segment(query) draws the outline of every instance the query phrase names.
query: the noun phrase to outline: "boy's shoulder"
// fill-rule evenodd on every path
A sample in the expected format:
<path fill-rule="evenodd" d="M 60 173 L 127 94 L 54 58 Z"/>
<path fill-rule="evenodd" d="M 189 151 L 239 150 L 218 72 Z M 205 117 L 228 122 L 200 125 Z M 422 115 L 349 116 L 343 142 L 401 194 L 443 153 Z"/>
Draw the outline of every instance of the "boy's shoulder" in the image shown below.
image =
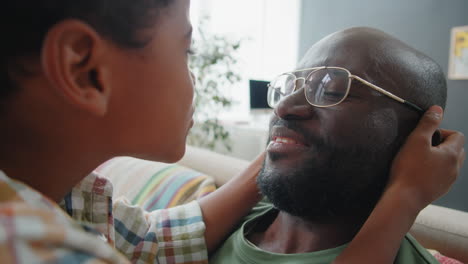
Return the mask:
<path fill-rule="evenodd" d="M 115 263 L 128 263 L 114 248 L 91 232 L 87 231 L 62 210 L 57 204 L 35 190 L 24 184 L 7 177 L 4 172 L 0 171 L 0 239 L 1 263 L 25 263 L 40 262 L 66 263 L 71 260 L 94 261 L 100 260 Z M 57 245 L 55 247 L 49 245 Z"/>

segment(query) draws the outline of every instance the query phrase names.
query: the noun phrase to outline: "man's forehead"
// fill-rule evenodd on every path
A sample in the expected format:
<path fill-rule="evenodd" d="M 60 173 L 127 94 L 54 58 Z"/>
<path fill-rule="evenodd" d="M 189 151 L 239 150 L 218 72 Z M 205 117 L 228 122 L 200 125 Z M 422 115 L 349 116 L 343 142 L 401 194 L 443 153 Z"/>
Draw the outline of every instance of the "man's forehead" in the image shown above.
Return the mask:
<path fill-rule="evenodd" d="M 299 64 L 300 68 L 320 66 L 338 66 L 347 68 L 350 70 L 361 71 L 373 64 L 382 56 L 388 57 L 388 45 L 393 46 L 393 42 L 389 42 L 387 38 L 382 36 L 380 32 L 376 32 L 372 30 L 356 28 L 337 32 L 322 39 L 313 45 L 307 52 Z"/>
<path fill-rule="evenodd" d="M 300 62 L 297 67 L 297 70 L 301 69 L 317 67 L 325 66 L 329 66 L 342 67 L 347 69 L 353 74 L 365 77 L 368 73 L 369 69 L 373 67 L 374 63 L 367 53 L 363 53 L 358 51 L 354 52 L 351 50 L 323 52 L 319 50 L 309 50 L 309 51 Z"/>
<path fill-rule="evenodd" d="M 333 66 L 346 68 L 353 74 L 372 82 L 375 81 L 381 84 L 386 84 L 386 80 L 390 80 L 398 82 L 402 77 L 401 73 L 405 71 L 401 67 L 406 59 L 400 56 L 407 57 L 407 52 L 395 46 L 375 41 L 345 41 L 341 42 L 332 42 L 329 46 L 329 42 L 324 42 L 319 45 L 315 45 L 310 48 L 298 65 L 298 68 L 307 68 L 323 66 Z"/>

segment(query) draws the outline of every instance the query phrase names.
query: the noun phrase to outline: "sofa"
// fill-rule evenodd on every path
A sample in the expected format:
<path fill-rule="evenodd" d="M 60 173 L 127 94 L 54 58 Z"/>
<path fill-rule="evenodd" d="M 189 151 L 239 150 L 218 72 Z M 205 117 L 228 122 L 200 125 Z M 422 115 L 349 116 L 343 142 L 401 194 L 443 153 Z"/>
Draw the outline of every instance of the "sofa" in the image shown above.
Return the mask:
<path fill-rule="evenodd" d="M 216 153 L 208 150 L 187 146 L 186 155 L 176 164 L 168 164 L 135 159 L 127 157 L 117 157 L 105 163 L 95 170 L 100 174 L 110 179 L 114 185 L 114 197 L 124 197 L 134 204 L 142 206 L 148 210 L 153 210 L 182 204 L 204 196 L 215 190 L 215 188 L 222 185 L 248 165 L 248 161 L 243 160 Z M 423 246 L 431 250 L 434 255 L 445 256 L 458 260 L 463 263 L 468 263 L 468 213 L 435 205 L 428 205 L 418 216 L 410 232 Z M 457 263 L 449 261 L 441 263 Z"/>

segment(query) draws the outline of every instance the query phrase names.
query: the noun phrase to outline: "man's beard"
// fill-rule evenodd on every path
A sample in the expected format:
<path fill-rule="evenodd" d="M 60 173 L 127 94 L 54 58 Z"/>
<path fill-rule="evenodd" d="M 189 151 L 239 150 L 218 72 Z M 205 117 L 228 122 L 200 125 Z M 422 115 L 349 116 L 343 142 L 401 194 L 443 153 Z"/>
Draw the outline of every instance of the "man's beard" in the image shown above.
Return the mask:
<path fill-rule="evenodd" d="M 375 144 L 370 149 L 368 144 L 364 147 L 355 146 L 351 149 L 343 149 L 336 146 L 332 147 L 330 143 L 319 142 L 314 147 L 314 153 L 325 154 L 320 157 L 312 154 L 307 157 L 297 166 L 280 172 L 264 165 L 257 179 L 259 189 L 273 204 L 277 208 L 290 214 L 315 222 L 324 223 L 346 217 L 356 219 L 365 220 L 374 207 L 381 195 L 388 180 L 388 175 L 392 158 L 398 148 L 396 142 L 385 146 Z M 284 158 L 281 154 L 269 153 L 270 162 Z"/>

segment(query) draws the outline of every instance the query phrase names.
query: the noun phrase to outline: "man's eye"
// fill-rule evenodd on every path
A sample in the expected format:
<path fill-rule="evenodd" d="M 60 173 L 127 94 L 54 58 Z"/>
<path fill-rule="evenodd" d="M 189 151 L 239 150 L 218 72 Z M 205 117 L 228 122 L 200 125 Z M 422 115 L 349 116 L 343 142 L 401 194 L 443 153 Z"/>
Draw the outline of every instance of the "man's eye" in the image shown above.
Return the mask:
<path fill-rule="evenodd" d="M 322 95 L 332 98 L 341 98 L 345 95 L 341 92 L 327 91 Z"/>

